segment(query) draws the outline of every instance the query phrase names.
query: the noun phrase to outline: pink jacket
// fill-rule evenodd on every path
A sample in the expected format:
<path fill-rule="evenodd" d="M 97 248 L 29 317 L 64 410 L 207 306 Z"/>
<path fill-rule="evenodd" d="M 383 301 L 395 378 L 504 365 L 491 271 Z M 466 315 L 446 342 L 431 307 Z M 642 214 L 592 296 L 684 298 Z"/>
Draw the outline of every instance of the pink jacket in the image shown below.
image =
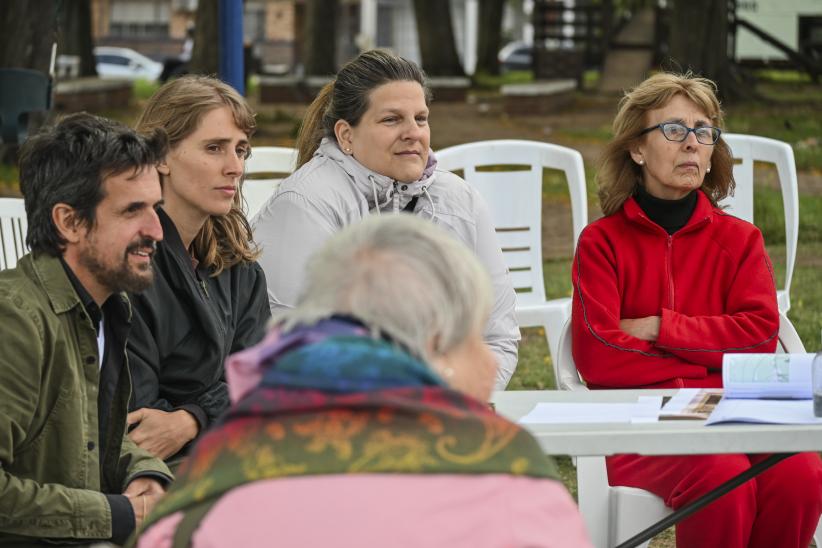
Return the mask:
<path fill-rule="evenodd" d="M 232 489 L 214 505 L 194 533 L 191 545 L 195 548 L 234 546 L 314 546 L 471 547 L 591 547 L 575 503 L 563 486 L 555 480 L 503 474 L 346 474 L 291 477 L 257 481 Z M 262 344 L 230 357 L 225 368 L 232 400 L 236 402 L 259 383 L 264 353 L 279 336 L 273 331 Z M 178 512 L 162 519 L 141 535 L 137 544 L 140 548 L 170 548 L 182 513 Z"/>
<path fill-rule="evenodd" d="M 252 483 L 230 491 L 211 510 L 192 537 L 192 548 L 273 546 L 290 547 L 446 547 L 450 548 L 509 547 L 591 547 L 574 502 L 562 485 L 554 481 L 504 475 L 374 475 L 335 475 L 276 479 Z M 138 544 L 139 548 L 169 548 L 182 513 L 176 513 L 162 520 L 141 536 Z"/>

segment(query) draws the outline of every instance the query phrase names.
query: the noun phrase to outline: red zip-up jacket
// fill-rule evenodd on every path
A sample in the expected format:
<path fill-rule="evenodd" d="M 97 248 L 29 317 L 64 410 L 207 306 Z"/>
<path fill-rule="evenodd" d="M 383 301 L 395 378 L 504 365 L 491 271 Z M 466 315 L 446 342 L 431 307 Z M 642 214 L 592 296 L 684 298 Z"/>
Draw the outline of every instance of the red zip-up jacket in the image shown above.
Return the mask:
<path fill-rule="evenodd" d="M 714 208 L 700 190 L 694 212 L 686 225 L 672 235 L 650 220 L 632 197 L 627 200 L 620 211 L 592 223 L 580 235 L 572 273 L 574 288 L 572 320 L 573 355 L 579 372 L 591 388 L 652 387 L 721 387 L 721 363 L 724 352 L 775 352 L 779 322 L 773 271 L 760 231 L 753 225 Z M 620 330 L 619 320 L 661 315 L 658 341 L 650 342 L 636 338 Z"/>

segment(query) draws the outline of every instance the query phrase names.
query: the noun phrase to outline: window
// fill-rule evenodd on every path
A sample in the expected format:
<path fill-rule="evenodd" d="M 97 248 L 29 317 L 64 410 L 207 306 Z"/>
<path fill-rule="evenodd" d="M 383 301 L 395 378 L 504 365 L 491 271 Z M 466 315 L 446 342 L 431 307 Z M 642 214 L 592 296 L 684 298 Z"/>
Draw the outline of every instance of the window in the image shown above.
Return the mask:
<path fill-rule="evenodd" d="M 97 63 L 102 63 L 123 66 L 129 66 L 129 59 L 125 57 L 117 55 L 106 54 L 95 55 Z"/>
<path fill-rule="evenodd" d="M 158 38 L 167 37 L 169 32 L 169 6 L 167 2 L 156 0 L 145 1 L 137 0 L 112 0 L 110 23 L 110 35 L 118 37 L 139 38 Z"/>

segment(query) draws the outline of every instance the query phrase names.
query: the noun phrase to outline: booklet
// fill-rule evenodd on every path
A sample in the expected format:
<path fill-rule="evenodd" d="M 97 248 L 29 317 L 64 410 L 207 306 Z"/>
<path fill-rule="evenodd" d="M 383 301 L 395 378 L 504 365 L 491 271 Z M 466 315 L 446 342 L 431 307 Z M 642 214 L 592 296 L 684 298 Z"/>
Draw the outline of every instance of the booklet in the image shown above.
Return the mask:
<path fill-rule="evenodd" d="M 723 361 L 723 383 L 726 389 L 682 389 L 663 406 L 659 420 L 694 419 L 706 419 L 706 425 L 728 422 L 741 422 L 787 424 L 822 424 L 822 418 L 814 417 L 811 384 L 811 365 L 814 354 L 725 354 Z"/>
<path fill-rule="evenodd" d="M 787 399 L 783 400 L 771 399 L 730 399 L 726 397 L 721 400 L 706 421 L 706 426 L 721 423 L 758 423 L 781 424 L 817 424 L 822 425 L 822 418 L 814 416 L 813 400 L 805 399 Z"/>
<path fill-rule="evenodd" d="M 812 399 L 811 371 L 814 354 L 726 354 L 723 358 L 723 383 L 726 398 Z"/>
<path fill-rule="evenodd" d="M 665 402 L 660 412 L 659 421 L 672 420 L 706 420 L 722 398 L 723 393 L 723 389 L 695 389 L 681 389 L 672 397 Z"/>

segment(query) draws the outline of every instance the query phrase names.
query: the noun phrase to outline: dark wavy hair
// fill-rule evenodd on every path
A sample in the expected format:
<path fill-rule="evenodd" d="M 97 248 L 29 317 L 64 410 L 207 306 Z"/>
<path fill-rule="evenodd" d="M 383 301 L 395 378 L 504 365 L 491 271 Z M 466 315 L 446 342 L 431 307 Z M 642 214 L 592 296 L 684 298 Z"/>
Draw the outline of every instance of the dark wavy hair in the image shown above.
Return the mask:
<path fill-rule="evenodd" d="M 146 168 L 154 169 L 166 155 L 168 144 L 165 132 L 161 130 L 142 136 L 132 129 L 114 121 L 83 112 L 67 116 L 52 127 L 47 128 L 27 141 L 21 149 L 19 164 L 21 190 L 23 194 L 28 221 L 27 244 L 33 253 L 46 253 L 56 257 L 64 251 L 66 242 L 52 221 L 53 206 L 61 203 L 73 207 L 78 221 L 91 228 L 95 225 L 96 208 L 105 196 L 103 184 L 106 178 L 131 171 L 137 173 Z"/>

